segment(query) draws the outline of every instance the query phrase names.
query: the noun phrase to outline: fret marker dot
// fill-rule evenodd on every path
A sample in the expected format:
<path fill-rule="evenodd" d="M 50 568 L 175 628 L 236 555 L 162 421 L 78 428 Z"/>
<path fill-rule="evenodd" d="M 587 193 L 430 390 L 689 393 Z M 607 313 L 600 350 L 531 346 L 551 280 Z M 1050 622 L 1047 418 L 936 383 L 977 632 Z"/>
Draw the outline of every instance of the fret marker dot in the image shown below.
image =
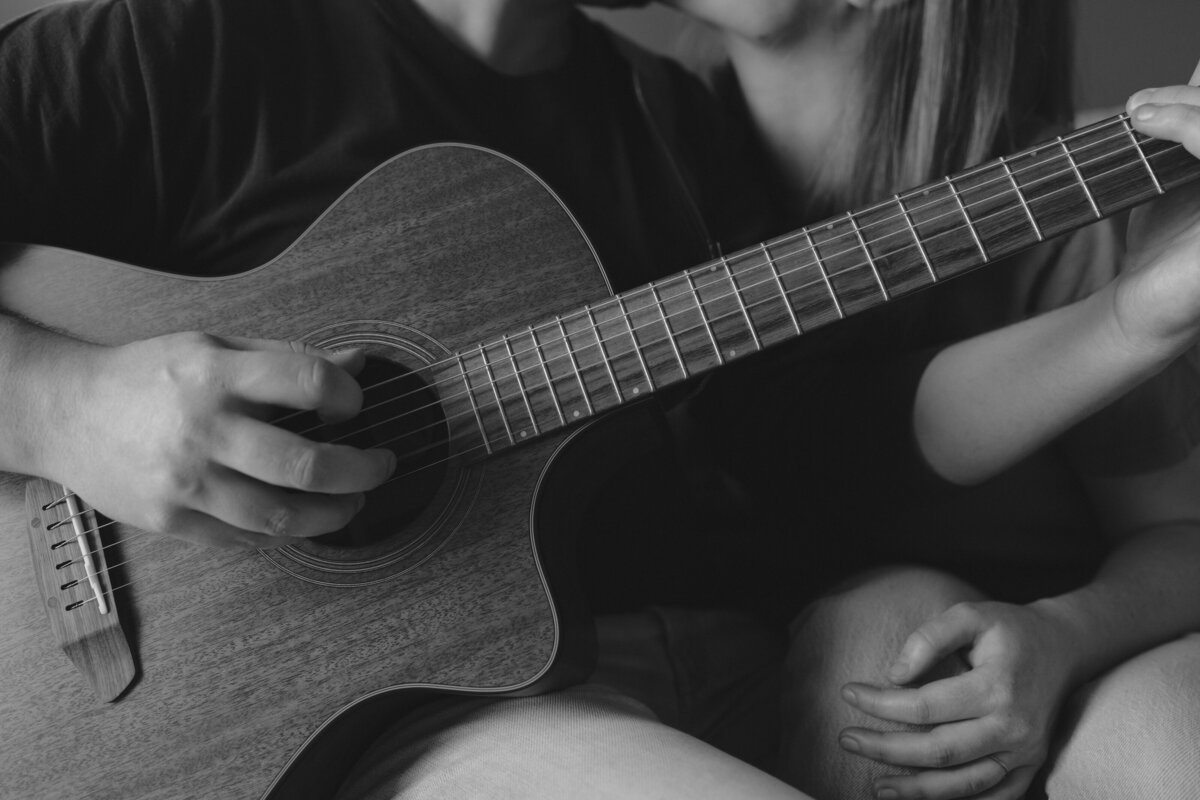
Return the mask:
<path fill-rule="evenodd" d="M 734 349 L 730 349 L 728 352 L 728 358 L 735 358 L 738 352 Z"/>
<path fill-rule="evenodd" d="M 522 430 L 519 433 L 520 438 L 526 438 L 527 436 L 527 432 Z"/>
<path fill-rule="evenodd" d="M 632 390 L 632 394 L 636 395 L 640 393 L 640 388 L 635 386 Z"/>
<path fill-rule="evenodd" d="M 581 416 L 580 411 L 577 410 L 573 411 L 572 415 L 575 419 Z"/>

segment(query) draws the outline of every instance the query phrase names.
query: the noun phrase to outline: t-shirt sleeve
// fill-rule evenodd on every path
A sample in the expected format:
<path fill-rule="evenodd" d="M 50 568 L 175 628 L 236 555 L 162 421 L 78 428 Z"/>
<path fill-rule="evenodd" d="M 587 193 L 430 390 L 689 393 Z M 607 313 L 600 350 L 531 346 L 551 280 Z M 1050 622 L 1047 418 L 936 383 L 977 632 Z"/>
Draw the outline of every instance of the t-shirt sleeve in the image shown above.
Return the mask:
<path fill-rule="evenodd" d="M 1200 440 L 1200 350 L 1195 346 L 1168 367 L 1072 429 L 1062 438 L 1065 451 L 1082 474 L 1111 477 L 1136 474 L 1167 467 L 1183 459 Z M 1122 219 L 1090 226 L 1069 238 L 1053 263 L 1039 269 L 1029 288 L 1030 311 L 1036 313 L 1054 308 L 1089 295 L 1114 279 L 1119 273 L 1123 248 L 1120 232 Z"/>
<path fill-rule="evenodd" d="M 143 240 L 146 227 L 153 225 L 155 199 L 146 182 L 154 158 L 141 60 L 128 9 L 122 1 L 58 5 L 17 20 L 0 31 L 0 239 L 57 245 L 96 253 L 112 242 Z"/>

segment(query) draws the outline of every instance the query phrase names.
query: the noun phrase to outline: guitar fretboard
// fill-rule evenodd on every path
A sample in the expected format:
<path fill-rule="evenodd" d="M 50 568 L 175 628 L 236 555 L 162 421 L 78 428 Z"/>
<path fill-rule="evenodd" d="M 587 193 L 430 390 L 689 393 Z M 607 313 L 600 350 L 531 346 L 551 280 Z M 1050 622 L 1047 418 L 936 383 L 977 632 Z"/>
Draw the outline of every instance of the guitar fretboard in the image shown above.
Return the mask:
<path fill-rule="evenodd" d="M 1179 145 L 1143 137 L 1124 114 L 905 193 L 870 207 L 836 217 L 462 351 L 435 369 L 434 383 L 442 388 L 453 436 L 477 440 L 476 453 L 492 453 L 590 417 L 846 317 L 958 275 L 1146 201 L 1200 176 L 1200 162 Z"/>

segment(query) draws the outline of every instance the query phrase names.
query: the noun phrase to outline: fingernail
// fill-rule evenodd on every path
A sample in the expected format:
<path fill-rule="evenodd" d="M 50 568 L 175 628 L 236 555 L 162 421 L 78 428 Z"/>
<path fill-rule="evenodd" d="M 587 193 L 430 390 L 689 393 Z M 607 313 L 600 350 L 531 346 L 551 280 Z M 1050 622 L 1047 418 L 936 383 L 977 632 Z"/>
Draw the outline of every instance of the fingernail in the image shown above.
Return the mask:
<path fill-rule="evenodd" d="M 839 738 L 839 743 L 842 748 L 853 753 L 859 753 L 861 750 L 861 745 L 855 738 L 848 736 L 843 736 Z"/>
<path fill-rule="evenodd" d="M 908 674 L 909 668 L 908 662 L 901 661 L 894 664 L 889 671 L 889 677 L 895 680 L 904 678 Z"/>
<path fill-rule="evenodd" d="M 858 700 L 857 695 L 850 687 L 843 688 L 841 693 L 844 700 L 849 703 L 856 704 Z"/>
<path fill-rule="evenodd" d="M 386 456 L 386 472 L 387 476 L 391 476 L 395 471 L 397 467 L 397 457 L 393 451 L 389 450 L 385 450 Z"/>
<path fill-rule="evenodd" d="M 883 787 L 876 790 L 876 797 L 880 800 L 897 800 L 899 794 L 896 789 L 889 787 Z"/>
<path fill-rule="evenodd" d="M 1137 108 L 1135 112 L 1135 119 L 1142 121 L 1148 121 L 1153 119 L 1157 114 L 1159 110 L 1159 107 L 1154 105 L 1146 104 Z"/>
<path fill-rule="evenodd" d="M 365 493 L 360 493 L 357 497 L 357 504 L 356 513 L 360 511 L 364 508 L 367 501 Z"/>

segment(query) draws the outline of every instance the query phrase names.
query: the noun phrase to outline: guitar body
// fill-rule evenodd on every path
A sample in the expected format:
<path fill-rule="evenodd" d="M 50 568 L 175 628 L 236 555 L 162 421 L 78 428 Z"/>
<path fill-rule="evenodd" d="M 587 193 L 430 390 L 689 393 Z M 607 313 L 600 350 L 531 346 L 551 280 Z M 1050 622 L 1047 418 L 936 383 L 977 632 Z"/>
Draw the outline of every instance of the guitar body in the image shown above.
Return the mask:
<path fill-rule="evenodd" d="M 543 690 L 578 676 L 587 665 L 589 629 L 558 606 L 549 584 L 570 586 L 570 542 L 543 529 L 538 495 L 568 434 L 556 433 L 488 458 L 453 452 L 425 502 L 400 529 L 362 546 L 324 545 L 262 553 L 200 547 L 114 525 L 103 531 L 117 602 L 137 671 L 133 683 L 115 702 L 101 703 L 52 637 L 45 605 L 32 571 L 23 477 L 0 476 L 0 675 L 0 796 L 28 798 L 227 798 L 296 797 L 333 786 L 363 740 L 429 691 L 520 694 Z M 58 250 L 8 245 L 0 254 L 0 300 L 7 310 L 84 339 L 113 345 L 182 330 L 362 347 L 378 360 L 414 370 L 522 323 L 609 293 L 587 240 L 555 197 L 521 166 L 486 150 L 448 145 L 417 149 L 389 161 L 361 181 L 279 258 L 247 273 L 216 279 L 181 278 Z M 331 744 L 317 770 L 284 773 L 298 752 L 325 732 Z"/>

